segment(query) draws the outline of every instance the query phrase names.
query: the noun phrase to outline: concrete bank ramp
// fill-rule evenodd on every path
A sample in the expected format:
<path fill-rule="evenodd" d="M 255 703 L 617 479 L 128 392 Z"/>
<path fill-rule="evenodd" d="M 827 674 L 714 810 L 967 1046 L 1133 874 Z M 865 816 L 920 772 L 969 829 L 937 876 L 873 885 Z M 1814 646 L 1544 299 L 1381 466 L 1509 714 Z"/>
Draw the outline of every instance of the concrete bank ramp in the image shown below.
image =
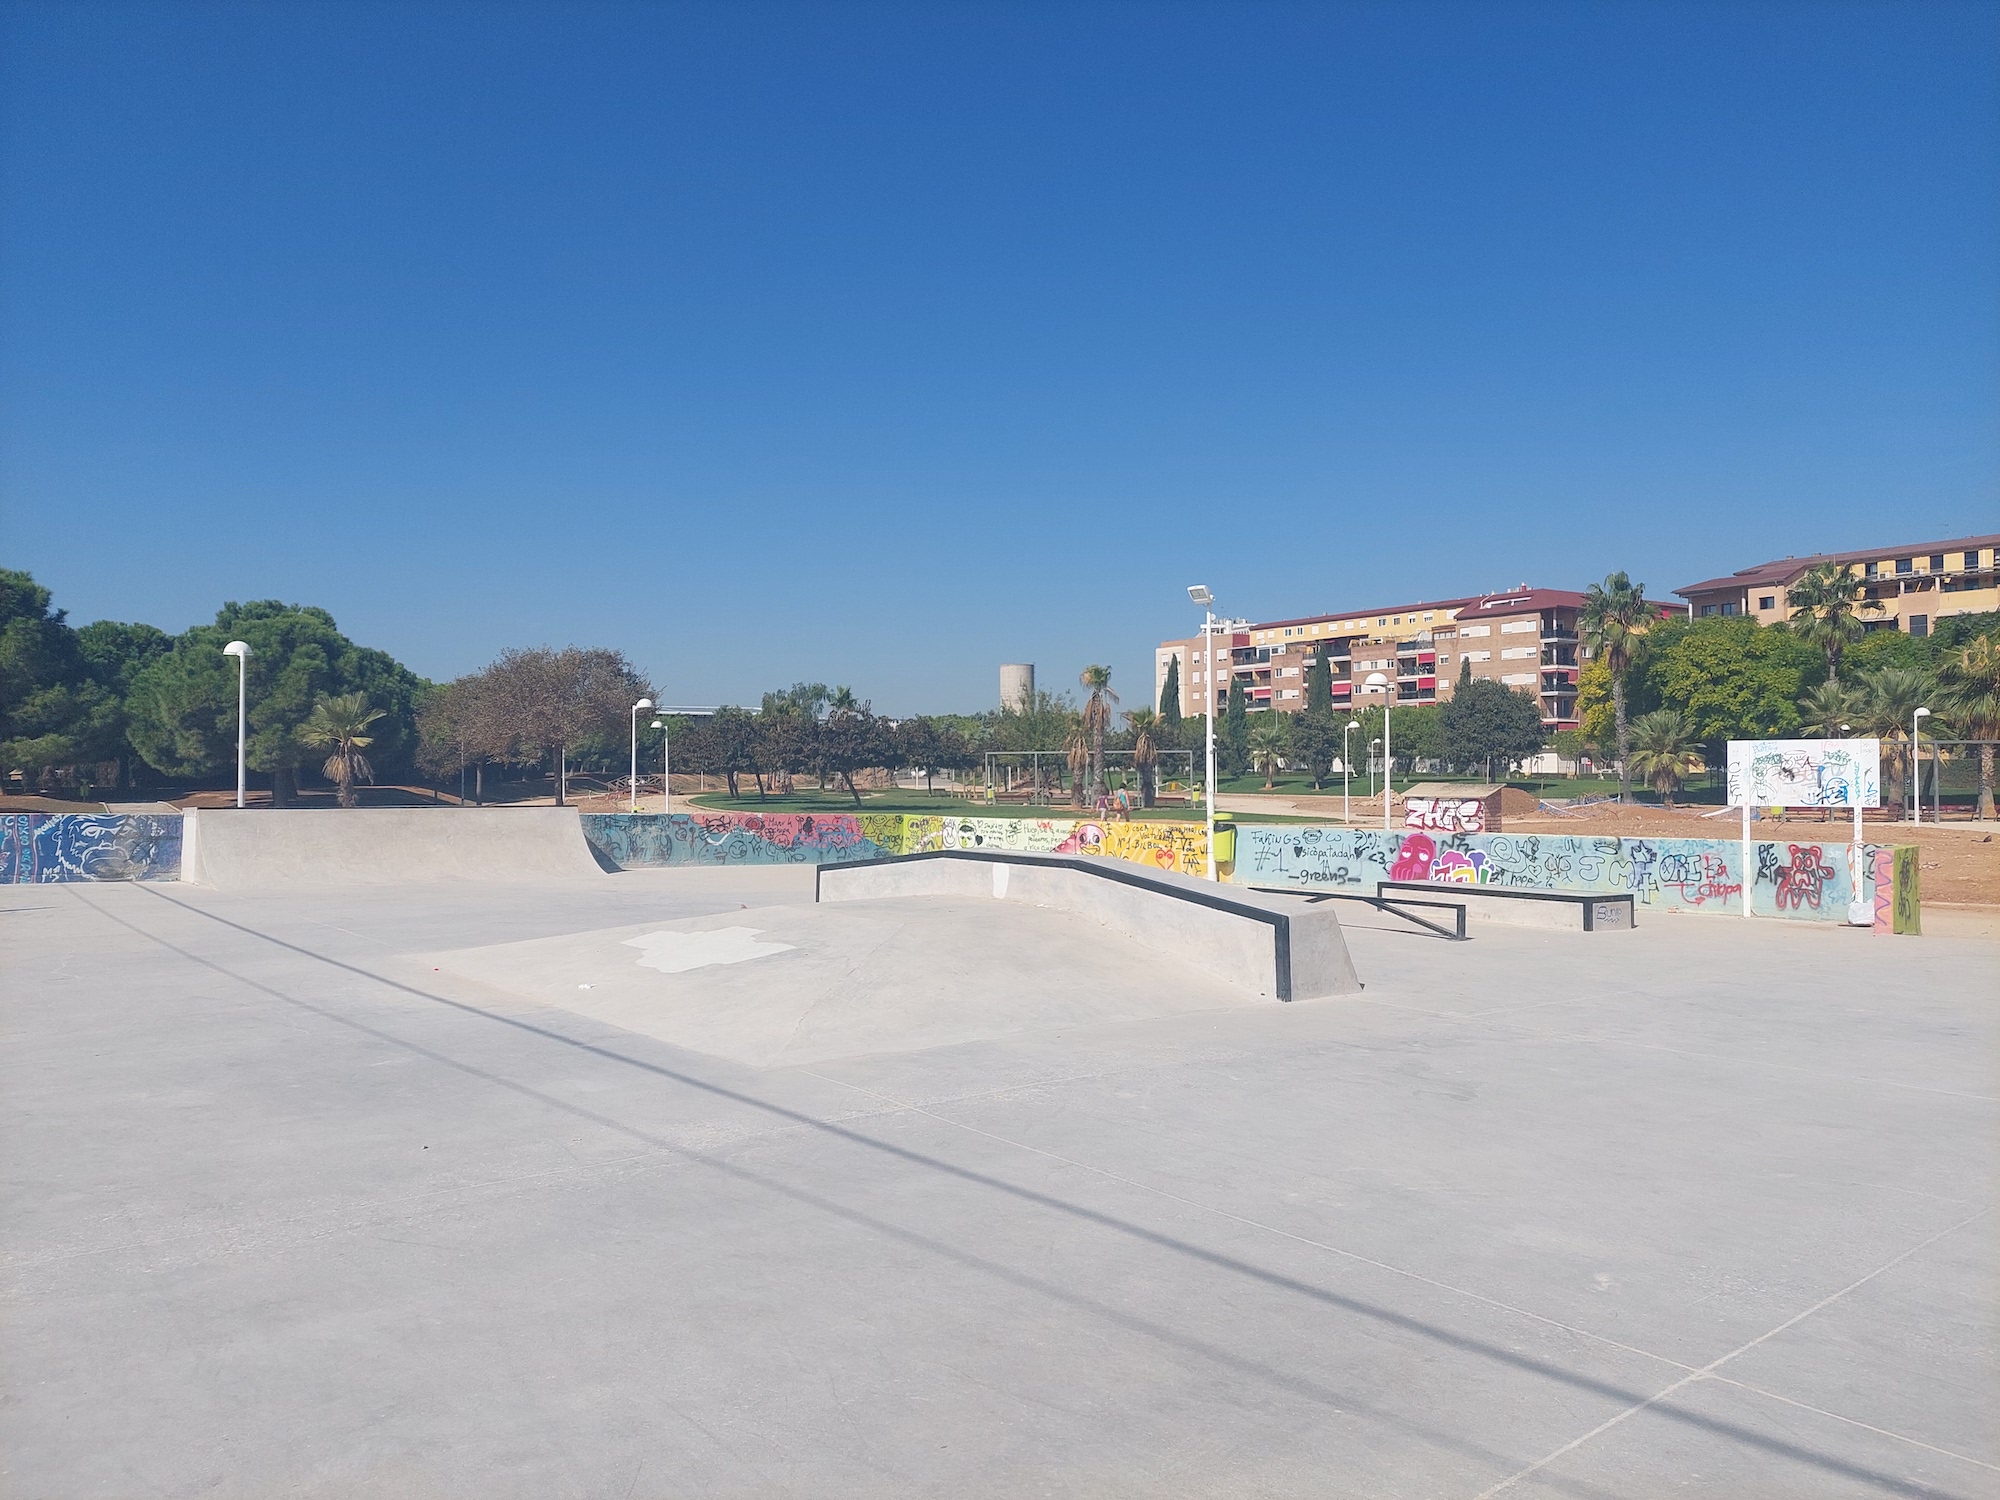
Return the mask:
<path fill-rule="evenodd" d="M 518 883 L 557 878 L 601 878 L 604 873 L 585 838 L 576 808 L 437 808 L 269 810 L 204 809 L 184 815 L 182 879 L 231 891 L 399 885 L 441 880 Z"/>

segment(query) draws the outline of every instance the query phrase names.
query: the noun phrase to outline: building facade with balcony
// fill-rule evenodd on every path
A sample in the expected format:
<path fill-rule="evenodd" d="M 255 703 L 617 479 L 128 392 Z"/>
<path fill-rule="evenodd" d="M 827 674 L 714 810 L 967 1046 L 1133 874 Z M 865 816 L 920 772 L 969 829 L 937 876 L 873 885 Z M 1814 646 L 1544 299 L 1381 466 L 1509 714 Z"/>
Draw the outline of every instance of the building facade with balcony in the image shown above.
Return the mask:
<path fill-rule="evenodd" d="M 1674 589 L 1696 617 L 1743 616 L 1770 625 L 1790 618 L 1789 588 L 1811 567 L 1833 562 L 1864 582 L 1864 597 L 1882 606 L 1859 616 L 1866 629 L 1896 629 L 1915 636 L 1926 636 L 1941 617 L 2000 609 L 2000 570 L 1996 570 L 1996 547 L 2000 547 L 2000 535 L 1990 534 L 1891 547 L 1781 559 Z"/>
<path fill-rule="evenodd" d="M 1501 593 L 1257 623 L 1232 621 L 1225 643 L 1218 634 L 1209 659 L 1202 656 L 1200 638 L 1162 643 L 1156 654 L 1155 701 L 1164 689 L 1167 661 L 1182 658 L 1182 713 L 1200 714 L 1205 696 L 1220 711 L 1232 679 L 1242 681 L 1251 707 L 1298 713 L 1305 708 L 1305 675 L 1322 653 L 1330 662 L 1334 708 L 1344 710 L 1382 702 L 1393 689 L 1368 687 L 1365 679 L 1378 672 L 1391 681 L 1398 706 L 1447 701 L 1459 673 L 1469 664 L 1473 677 L 1492 679 L 1537 698 L 1549 728 L 1576 728 L 1576 682 L 1580 662 L 1576 619 L 1584 601 L 1580 592 L 1524 587 Z"/>

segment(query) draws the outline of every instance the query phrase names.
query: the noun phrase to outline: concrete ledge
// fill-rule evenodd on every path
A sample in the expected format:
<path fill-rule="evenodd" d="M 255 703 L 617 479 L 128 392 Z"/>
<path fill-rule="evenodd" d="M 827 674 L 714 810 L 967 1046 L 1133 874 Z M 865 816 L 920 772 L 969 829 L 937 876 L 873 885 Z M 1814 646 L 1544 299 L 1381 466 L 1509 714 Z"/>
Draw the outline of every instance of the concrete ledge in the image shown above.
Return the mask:
<path fill-rule="evenodd" d="M 585 838 L 576 808 L 437 808 L 377 809 L 202 809 L 184 815 L 181 880 L 237 891 L 389 885 L 444 880 L 491 882 L 536 881 L 552 876 L 601 878 L 604 872 Z"/>
<path fill-rule="evenodd" d="M 1332 904 L 1311 905 L 1291 897 L 1266 895 L 1166 872 L 1150 872 L 1118 860 L 986 851 L 940 851 L 896 858 L 817 866 L 816 900 L 837 901 L 924 895 L 983 897 L 1028 902 L 1091 917 L 1157 950 L 1164 957 L 1183 961 L 1280 1001 L 1313 999 L 1361 991 Z"/>
<path fill-rule="evenodd" d="M 1631 894 L 1593 894 L 1441 882 L 1405 881 L 1378 881 L 1377 894 L 1425 894 L 1464 903 L 1469 917 L 1505 924 L 1574 931 L 1630 930 L 1636 926 L 1634 900 Z"/>

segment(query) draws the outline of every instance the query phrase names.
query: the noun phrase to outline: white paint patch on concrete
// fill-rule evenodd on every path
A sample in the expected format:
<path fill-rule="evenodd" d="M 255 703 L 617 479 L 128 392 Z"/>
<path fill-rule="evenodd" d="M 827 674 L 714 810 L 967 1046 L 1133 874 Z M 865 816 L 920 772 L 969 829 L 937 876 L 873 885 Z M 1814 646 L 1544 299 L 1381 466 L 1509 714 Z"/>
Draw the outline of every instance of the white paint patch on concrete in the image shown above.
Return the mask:
<path fill-rule="evenodd" d="M 993 894 L 996 899 L 1006 899 L 1009 887 L 1009 866 L 1004 863 L 995 863 L 992 867 L 992 880 Z"/>
<path fill-rule="evenodd" d="M 705 931 L 676 931 L 662 930 L 623 941 L 623 945 L 643 950 L 637 965 L 668 973 L 682 973 L 709 966 L 734 964 L 793 949 L 793 944 L 756 941 L 762 929 L 734 926 Z"/>

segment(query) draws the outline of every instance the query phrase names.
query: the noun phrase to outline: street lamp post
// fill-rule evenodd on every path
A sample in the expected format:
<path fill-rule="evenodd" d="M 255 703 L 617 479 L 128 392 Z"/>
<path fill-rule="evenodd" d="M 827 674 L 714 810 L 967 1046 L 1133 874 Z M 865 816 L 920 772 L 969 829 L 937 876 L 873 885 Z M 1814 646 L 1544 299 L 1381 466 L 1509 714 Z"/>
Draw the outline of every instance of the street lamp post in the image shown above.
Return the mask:
<path fill-rule="evenodd" d="M 1910 758 L 1910 809 L 1912 822 L 1921 824 L 1921 800 L 1919 758 L 1919 731 L 1922 718 L 1931 716 L 1932 709 L 1920 705 L 1913 712 Z"/>
<path fill-rule="evenodd" d="M 1382 738 L 1384 775 L 1383 790 L 1383 826 L 1385 831 L 1390 830 L 1390 810 L 1393 797 L 1393 763 L 1390 740 L 1390 711 L 1393 694 L 1389 689 L 1390 679 L 1381 672 L 1371 672 L 1363 684 L 1370 687 L 1381 687 L 1384 691 L 1384 734 Z"/>
<path fill-rule="evenodd" d="M 1357 720 L 1349 720 L 1343 731 L 1343 823 L 1351 823 L 1351 752 L 1349 746 L 1349 735 L 1360 727 Z"/>
<path fill-rule="evenodd" d="M 671 815 L 670 773 L 671 769 L 670 728 L 664 715 L 661 719 L 652 720 L 649 727 L 661 730 L 663 735 L 663 813 Z"/>
<path fill-rule="evenodd" d="M 236 658 L 239 666 L 239 714 L 237 752 L 237 809 L 244 809 L 246 804 L 247 677 L 247 661 L 252 653 L 251 647 L 244 641 L 234 639 L 223 648 L 224 654 Z"/>
<path fill-rule="evenodd" d="M 637 718 L 640 710 L 649 710 L 654 706 L 650 698 L 642 697 L 633 706 L 632 711 L 630 779 L 630 812 L 636 814 L 639 810 L 637 786 L 638 766 L 637 735 Z"/>
<path fill-rule="evenodd" d="M 1205 585 L 1193 585 L 1187 591 L 1191 602 L 1205 610 L 1202 639 L 1206 777 L 1204 791 L 1208 878 L 1213 882 L 1219 879 L 1215 847 L 1215 793 L 1214 721 L 1215 713 L 1211 634 L 1214 622 L 1212 593 Z"/>

